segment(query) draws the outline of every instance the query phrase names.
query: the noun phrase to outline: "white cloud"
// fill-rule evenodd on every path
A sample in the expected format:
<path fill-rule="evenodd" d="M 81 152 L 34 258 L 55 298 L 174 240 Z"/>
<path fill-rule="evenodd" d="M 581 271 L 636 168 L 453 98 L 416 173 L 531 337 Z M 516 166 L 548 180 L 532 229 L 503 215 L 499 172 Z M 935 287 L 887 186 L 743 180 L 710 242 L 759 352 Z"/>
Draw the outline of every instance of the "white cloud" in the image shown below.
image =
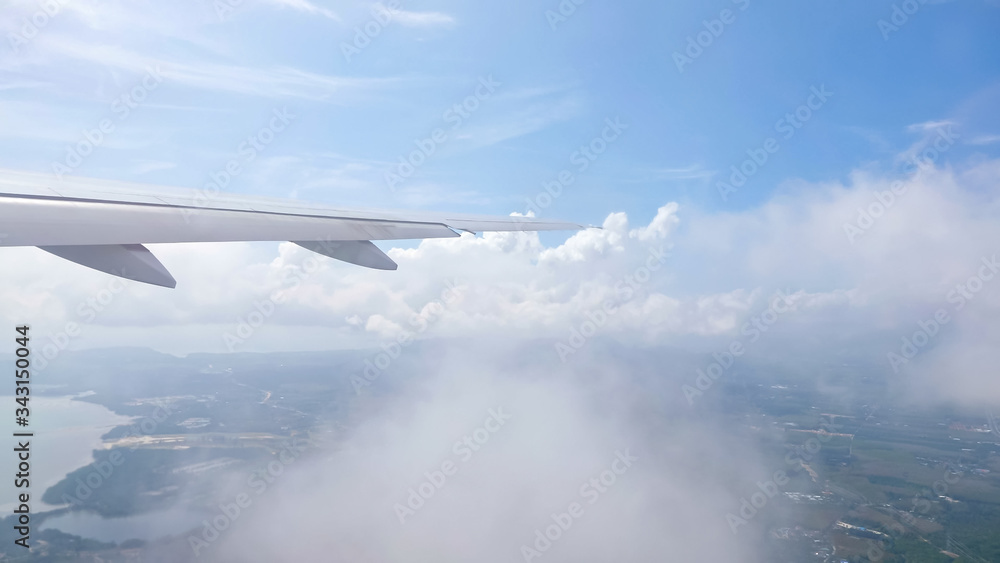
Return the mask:
<path fill-rule="evenodd" d="M 330 75 L 281 64 L 257 65 L 252 45 L 248 46 L 234 23 L 221 20 L 213 6 L 229 4 L 205 2 L 199 11 L 196 6 L 143 2 L 76 0 L 65 3 L 64 9 L 22 47 L 17 55 L 0 59 L 0 70 L 8 74 L 5 82 L 61 95 L 67 90 L 89 93 L 95 86 L 91 85 L 111 75 L 112 81 L 122 82 L 121 74 L 143 76 L 149 69 L 161 67 L 169 83 L 196 89 L 256 96 L 297 98 L 336 102 L 361 99 L 358 93 L 370 94 L 373 89 L 395 85 L 399 81 L 391 78 L 359 78 Z M 267 5 L 339 21 L 339 16 L 329 9 L 308 0 L 262 0 L 256 5 Z M 0 28 L 5 34 L 18 33 L 19 17 L 0 22 Z M 37 2 L 20 3 L 20 11 L 27 15 L 37 8 Z M 249 9 L 248 1 L 230 7 L 234 13 Z M 99 97 L 104 85 L 96 85 Z M 253 37 L 254 44 L 260 43 L 259 37 Z"/>
<path fill-rule="evenodd" d="M 958 130 L 960 124 L 951 120 L 941 120 L 937 121 L 929 121 L 910 125 L 906 128 L 907 132 L 919 134 L 919 138 L 906 150 L 897 155 L 897 163 L 918 162 L 930 159 L 934 165 L 935 152 L 924 153 L 924 151 L 933 151 L 934 147 L 940 147 L 944 151 L 950 150 L 950 148 L 961 135 Z"/>
<path fill-rule="evenodd" d="M 142 76 L 152 69 L 163 76 L 165 84 L 178 83 L 194 88 L 268 97 L 283 97 L 335 102 L 358 98 L 358 93 L 397 84 L 399 80 L 390 78 L 359 78 L 324 75 L 289 67 L 256 68 L 236 65 L 201 61 L 182 62 L 165 59 L 152 59 L 110 44 L 97 44 L 60 37 L 50 39 L 46 44 L 49 52 L 67 58 L 113 68 Z"/>
<path fill-rule="evenodd" d="M 264 3 L 283 8 L 288 8 L 305 13 L 318 15 L 338 22 L 342 19 L 334 12 L 307 0 L 264 0 Z"/>
<path fill-rule="evenodd" d="M 752 482 L 734 479 L 731 468 L 738 467 L 745 479 L 769 475 L 747 443 L 673 413 L 649 417 L 636 413 L 661 411 L 660 393 L 639 394 L 635 390 L 659 385 L 626 370 L 606 355 L 591 358 L 591 373 L 572 372 L 535 357 L 537 347 L 509 347 L 501 341 L 438 354 L 433 350 L 409 363 L 407 369 L 375 382 L 402 392 L 358 399 L 365 419 L 341 436 L 334 451 L 307 456 L 290 467 L 263 493 L 237 522 L 204 552 L 217 562 L 261 559 L 379 561 L 399 560 L 491 562 L 525 560 L 521 546 L 535 547 L 536 531 L 552 524 L 552 514 L 566 512 L 571 503 L 579 503 L 583 513 L 545 550 L 543 561 L 657 561 L 667 552 L 679 560 L 756 561 L 753 532 L 733 535 L 724 515 L 739 510 L 739 498 L 753 490 Z M 411 492 L 449 461 L 457 468 L 412 515 L 397 516 L 397 505 L 405 507 Z M 482 427 L 492 412 L 506 419 L 475 451 L 456 450 L 454 444 Z M 605 472 L 605 487 L 582 487 Z M 298 524 L 291 528 L 279 524 L 293 518 Z"/>
<path fill-rule="evenodd" d="M 919 132 L 936 131 L 936 130 L 944 127 L 957 125 L 957 123 L 951 120 L 932 120 L 924 122 L 909 125 L 905 128 L 909 132 Z"/>
<path fill-rule="evenodd" d="M 456 20 L 451 16 L 447 14 L 439 12 L 420 12 L 400 10 L 393 13 L 393 19 L 402 25 L 408 27 L 433 27 L 437 26 L 446 27 L 450 27 L 456 24 Z"/>
<path fill-rule="evenodd" d="M 966 142 L 971 145 L 986 145 L 995 143 L 1000 141 L 1000 135 L 990 134 L 973 137 Z"/>
<path fill-rule="evenodd" d="M 470 123 L 456 130 L 456 138 L 460 149 L 479 149 L 542 130 L 553 124 L 570 120 L 580 115 L 584 107 L 582 102 L 574 93 L 555 99 L 534 101 L 529 104 L 500 108 L 487 115 L 476 115 L 469 119 Z M 488 105 L 491 100 L 487 100 L 483 105 Z M 449 145 L 444 150 L 452 150 Z"/>
<path fill-rule="evenodd" d="M 536 234 L 502 233 L 424 241 L 407 248 L 380 243 L 400 266 L 396 273 L 368 270 L 316 256 L 292 244 L 246 244 L 160 245 L 152 248 L 179 281 L 174 292 L 133 283 L 90 323 L 75 346 L 150 345 L 169 351 L 226 350 L 222 337 L 271 295 L 288 298 L 239 350 L 324 349 L 334 346 L 374 346 L 407 330 L 452 283 L 460 285 L 460 299 L 444 307 L 419 337 L 533 338 L 563 341 L 605 303 L 616 304 L 598 336 L 640 346 L 668 343 L 712 349 L 740 336 L 740 326 L 765 308 L 767 298 L 780 289 L 794 296 L 799 308 L 770 332 L 755 352 L 787 359 L 789 348 L 823 358 L 849 352 L 870 369 L 893 377 L 886 355 L 938 307 L 950 308 L 948 292 L 977 272 L 982 258 L 1000 253 L 1000 206 L 997 199 L 1000 161 L 984 161 L 959 170 L 930 168 L 904 180 L 903 191 L 852 244 L 843 230 L 889 191 L 894 179 L 855 172 L 849 184 L 791 185 L 778 197 L 756 208 L 731 213 L 707 213 L 672 203 L 661 207 L 647 224 L 633 225 L 626 213 L 609 213 L 602 229 L 577 232 L 560 245 L 546 246 Z M 79 320 L 78 307 L 107 286 L 110 278 L 32 249 L 5 249 L 19 267 L 0 275 L 0 290 L 14 305 L 3 313 L 12 322 L 30 314 L 43 332 L 57 330 L 69 320 Z M 976 379 L 975 358 L 989 358 L 988 341 L 949 335 L 992 334 L 1000 301 L 1000 286 L 987 285 L 931 346 L 904 368 L 915 376 L 900 383 L 914 393 L 935 394 L 935 385 L 947 386 L 953 399 L 1000 402 L 1000 386 L 954 388 L 943 375 L 951 364 Z M 662 254 L 665 266 L 649 273 L 641 270 Z"/>
<path fill-rule="evenodd" d="M 650 176 L 656 180 L 706 180 L 711 178 L 717 173 L 712 170 L 706 170 L 701 164 L 695 164 L 684 167 L 662 168 L 655 169 L 650 171 Z"/>

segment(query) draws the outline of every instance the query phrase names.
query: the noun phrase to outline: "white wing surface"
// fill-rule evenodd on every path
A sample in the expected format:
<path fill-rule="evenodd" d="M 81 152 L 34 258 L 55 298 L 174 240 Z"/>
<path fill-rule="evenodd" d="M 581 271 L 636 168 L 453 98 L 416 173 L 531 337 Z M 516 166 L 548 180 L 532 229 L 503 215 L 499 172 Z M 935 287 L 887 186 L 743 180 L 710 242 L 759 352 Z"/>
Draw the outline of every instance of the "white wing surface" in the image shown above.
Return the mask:
<path fill-rule="evenodd" d="M 0 246 L 36 246 L 66 259 L 110 274 L 165 287 L 175 287 L 174 278 L 143 245 L 151 243 L 256 241 L 291 241 L 308 249 L 336 259 L 371 268 L 393 270 L 396 264 L 369 241 L 455 237 L 457 232 L 579 230 L 583 225 L 528 217 L 481 216 L 460 214 L 349 208 L 285 200 L 202 191 L 165 188 L 110 181 L 55 176 L 0 169 Z"/>

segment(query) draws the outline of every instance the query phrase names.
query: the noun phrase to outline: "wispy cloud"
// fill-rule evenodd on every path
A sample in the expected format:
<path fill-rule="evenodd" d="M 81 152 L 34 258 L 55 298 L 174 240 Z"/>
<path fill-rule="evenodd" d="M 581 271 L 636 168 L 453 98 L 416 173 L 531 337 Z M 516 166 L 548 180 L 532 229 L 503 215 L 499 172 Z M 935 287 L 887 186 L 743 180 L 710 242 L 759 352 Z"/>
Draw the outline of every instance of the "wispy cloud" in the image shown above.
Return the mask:
<path fill-rule="evenodd" d="M 255 96 L 296 98 L 332 102 L 344 102 L 347 92 L 380 88 L 396 84 L 399 80 L 392 78 L 358 78 L 324 75 L 289 67 L 276 67 L 262 68 L 201 61 L 181 62 L 164 59 L 151 59 L 113 45 L 102 45 L 80 42 L 66 38 L 56 38 L 46 44 L 51 54 L 142 75 L 152 69 L 162 74 L 167 82 L 208 90 L 223 91 Z"/>
<path fill-rule="evenodd" d="M 706 169 L 700 164 L 693 164 L 685 167 L 667 167 L 652 169 L 651 176 L 657 180 L 705 180 L 709 179 L 715 175 L 715 171 Z"/>
<path fill-rule="evenodd" d="M 456 138 L 463 142 L 465 148 L 480 148 L 496 144 L 500 142 L 539 131 L 554 123 L 571 120 L 582 112 L 584 105 L 576 96 L 568 96 L 553 101 L 537 102 L 527 107 L 508 111 L 478 125 L 474 125 L 462 130 Z"/>
<path fill-rule="evenodd" d="M 702 163 L 694 163 L 687 166 L 669 167 L 633 167 L 626 173 L 614 178 L 614 182 L 631 183 L 649 183 L 672 182 L 691 180 L 707 182 L 717 174 L 717 170 L 707 169 Z"/>
<path fill-rule="evenodd" d="M 329 9 L 319 6 L 307 0 L 262 0 L 267 4 L 282 8 L 287 8 L 309 14 L 318 15 L 338 22 L 342 21 L 338 15 Z"/>
<path fill-rule="evenodd" d="M 984 135 L 981 135 L 968 140 L 966 144 L 975 145 L 986 145 L 995 143 L 1000 142 L 1000 135 L 992 134 L 988 134 Z"/>
<path fill-rule="evenodd" d="M 407 207 L 425 207 L 460 204 L 469 206 L 474 205 L 487 205 L 495 201 L 492 197 L 474 190 L 457 190 L 447 186 L 433 183 L 420 183 L 402 187 L 395 194 L 395 201 Z"/>
<path fill-rule="evenodd" d="M 432 27 L 437 26 L 450 27 L 457 23 L 454 17 L 447 14 L 439 12 L 417 12 L 401 10 L 394 14 L 394 19 L 403 26 L 412 27 Z"/>
<path fill-rule="evenodd" d="M 914 124 L 907 126 L 905 130 L 910 133 L 918 134 L 920 138 L 912 144 L 909 148 L 897 155 L 896 159 L 897 163 L 906 162 L 911 161 L 932 143 L 942 134 L 952 136 L 959 137 L 955 131 L 958 124 L 956 121 L 944 119 L 946 120 L 932 120 Z"/>
<path fill-rule="evenodd" d="M 174 162 L 159 161 L 142 159 L 136 159 L 132 161 L 132 169 L 135 173 L 140 175 L 152 172 L 176 168 L 177 164 Z"/>
<path fill-rule="evenodd" d="M 946 120 L 931 120 L 919 123 L 913 124 L 906 127 L 906 131 L 912 133 L 934 131 L 943 127 L 957 125 L 956 121 Z"/>
<path fill-rule="evenodd" d="M 868 142 L 874 148 L 879 152 L 890 153 L 894 151 L 893 145 L 888 141 L 884 135 L 875 128 L 865 127 L 853 125 L 844 126 L 844 130 L 859 136 Z"/>

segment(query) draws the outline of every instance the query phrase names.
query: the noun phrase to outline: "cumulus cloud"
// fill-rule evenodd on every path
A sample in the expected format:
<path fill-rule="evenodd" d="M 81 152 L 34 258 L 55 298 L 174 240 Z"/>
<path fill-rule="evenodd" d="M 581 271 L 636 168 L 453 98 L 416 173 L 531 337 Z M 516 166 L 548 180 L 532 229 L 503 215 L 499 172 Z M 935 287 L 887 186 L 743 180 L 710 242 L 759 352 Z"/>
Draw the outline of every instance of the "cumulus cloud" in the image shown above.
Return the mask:
<path fill-rule="evenodd" d="M 830 358 L 847 351 L 874 372 L 898 379 L 902 391 L 966 401 L 1000 401 L 1000 388 L 987 380 L 981 385 L 953 385 L 948 365 L 971 374 L 991 352 L 986 338 L 956 338 L 957 334 L 993 334 L 992 316 L 1000 300 L 992 278 L 969 282 L 1000 249 L 996 181 L 1000 174 L 1000 162 L 978 160 L 957 168 L 925 167 L 901 177 L 855 171 L 846 183 L 791 183 L 761 206 L 737 212 L 710 212 L 669 203 L 657 209 L 648 223 L 636 225 L 624 212 L 609 213 L 601 228 L 582 231 L 551 247 L 531 233 L 491 233 L 425 241 L 405 249 L 381 243 L 400 267 L 397 272 L 371 271 L 317 256 L 293 244 L 157 245 L 153 249 L 180 282 L 175 292 L 129 282 L 111 296 L 111 279 L 33 249 L 4 250 L 20 266 L 0 274 L 0 291 L 13 304 L 3 312 L 11 322 L 30 316 L 41 328 L 56 333 L 70 320 L 84 324 L 84 334 L 70 346 L 149 345 L 171 352 L 372 347 L 408 332 L 423 337 L 544 338 L 566 343 L 586 322 L 600 319 L 599 336 L 640 346 L 681 345 L 710 350 L 740 336 L 745 323 L 767 307 L 767 301 L 778 289 L 797 300 L 796 313 L 769 332 L 758 353 L 774 353 L 777 359 L 808 354 Z M 907 336 L 942 307 L 954 320 L 904 365 L 889 361 Z M 232 346 L 228 339 L 263 309 L 267 318 Z M 950 300 L 961 283 L 977 289 L 960 312 Z"/>
<path fill-rule="evenodd" d="M 664 551 L 683 559 L 756 561 L 755 534 L 732 534 L 725 517 L 768 471 L 749 445 L 717 417 L 722 394 L 705 392 L 693 406 L 683 391 L 711 356 L 738 340 L 747 348 L 738 368 L 761 366 L 823 386 L 822 374 L 855 373 L 886 381 L 891 392 L 912 401 L 983 407 L 1000 403 L 1000 381 L 994 373 L 1000 299 L 1000 210 L 997 197 L 1000 161 L 973 160 L 959 167 L 921 167 L 902 177 L 857 171 L 842 183 L 791 182 L 758 208 L 716 213 L 668 202 L 638 224 L 624 212 L 610 212 L 599 229 L 581 231 L 552 246 L 531 233 L 502 233 L 429 240 L 405 248 L 383 245 L 401 268 L 394 273 L 363 269 L 317 256 L 293 244 L 156 245 L 153 249 L 180 282 L 175 291 L 116 280 L 30 248 L 4 249 L 10 267 L 0 274 L 7 323 L 32 322 L 38 346 L 150 345 L 177 353 L 226 350 L 226 336 L 237 337 L 237 351 L 378 347 L 407 337 L 419 340 L 355 402 L 351 427 L 329 448 L 296 465 L 211 549 L 219 560 L 290 559 L 507 561 L 518 558 L 575 501 L 584 512 L 544 553 L 544 561 L 658 560 Z M 625 449 L 638 458 L 592 505 L 581 489 L 592 478 L 599 477 Z M 491 408 L 512 415 L 468 460 L 453 445 L 483 427 Z M 458 469 L 422 503 L 408 499 L 449 460 Z M 765 314 L 777 294 L 788 306 L 772 323 Z M 81 335 L 62 338 L 70 321 L 82 325 Z"/>

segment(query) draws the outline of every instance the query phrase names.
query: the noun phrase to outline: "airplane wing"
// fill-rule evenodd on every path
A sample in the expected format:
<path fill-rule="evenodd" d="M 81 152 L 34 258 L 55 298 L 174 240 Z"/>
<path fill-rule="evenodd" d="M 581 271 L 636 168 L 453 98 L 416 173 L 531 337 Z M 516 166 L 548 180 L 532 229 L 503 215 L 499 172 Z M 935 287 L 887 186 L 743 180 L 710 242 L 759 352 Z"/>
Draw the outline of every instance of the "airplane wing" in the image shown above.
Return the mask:
<path fill-rule="evenodd" d="M 573 223 L 518 216 L 485 216 L 393 210 L 360 209 L 207 191 L 173 189 L 102 180 L 64 177 L 0 169 L 0 246 L 36 246 L 53 254 L 85 266 L 128 279 L 173 288 L 177 282 L 144 245 L 154 243 L 252 241 L 290 241 L 322 255 L 365 267 L 394 271 L 396 264 L 370 241 L 458 237 L 459 232 L 577 230 L 587 227 Z"/>

